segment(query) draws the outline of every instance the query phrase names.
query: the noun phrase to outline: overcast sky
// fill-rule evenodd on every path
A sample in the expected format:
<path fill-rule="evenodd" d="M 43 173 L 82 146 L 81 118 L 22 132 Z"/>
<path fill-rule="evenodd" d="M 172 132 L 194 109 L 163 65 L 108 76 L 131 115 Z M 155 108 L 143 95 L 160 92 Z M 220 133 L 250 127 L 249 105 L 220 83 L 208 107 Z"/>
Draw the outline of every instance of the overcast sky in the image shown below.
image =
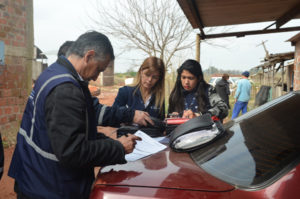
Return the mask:
<path fill-rule="evenodd" d="M 81 34 L 90 29 L 91 23 L 86 13 L 93 13 L 93 7 L 92 0 L 34 0 L 34 38 L 35 45 L 39 47 L 48 57 L 48 65 L 55 61 L 57 51 L 60 45 L 67 40 L 75 40 Z M 265 54 L 265 52 L 262 45 L 258 45 L 263 41 L 266 41 L 266 46 L 269 52 L 273 54 L 294 51 L 294 47 L 289 43 L 291 42 L 285 42 L 300 31 L 296 32 L 280 33 L 251 36 L 240 38 L 231 37 L 224 39 L 213 40 L 217 44 L 221 44 L 226 45 L 226 48 L 215 47 L 204 43 L 201 46 L 201 64 L 204 70 L 210 66 L 224 69 L 247 70 L 260 64 Z M 135 64 L 131 61 L 136 58 L 137 54 L 133 52 L 124 54 L 116 58 L 115 65 L 115 72 L 125 72 Z M 263 28 L 271 23 L 263 23 L 265 24 L 241 26 L 230 31 L 236 31 L 242 28 L 257 27 Z M 116 54 L 122 50 L 115 44 L 114 39 L 107 35 L 111 40 Z M 296 20 L 286 25 L 300 25 L 300 20 Z M 186 58 L 194 58 L 194 50 Z M 145 59 L 141 53 L 141 60 Z"/>

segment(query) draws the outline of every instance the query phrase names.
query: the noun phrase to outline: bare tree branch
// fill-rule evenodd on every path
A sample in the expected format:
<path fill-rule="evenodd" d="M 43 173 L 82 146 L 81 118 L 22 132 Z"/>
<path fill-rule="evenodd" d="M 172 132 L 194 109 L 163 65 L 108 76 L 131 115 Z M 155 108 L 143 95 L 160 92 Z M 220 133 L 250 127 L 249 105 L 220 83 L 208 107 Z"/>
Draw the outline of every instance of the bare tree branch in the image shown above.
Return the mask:
<path fill-rule="evenodd" d="M 111 1 L 99 0 L 95 0 L 95 6 L 94 4 L 96 15 L 92 16 L 88 14 L 93 23 L 93 27 L 113 36 L 124 43 L 127 50 L 135 49 L 140 50 L 150 56 L 157 56 L 164 60 L 166 67 L 168 68 L 172 65 L 172 61 L 176 54 L 192 48 L 195 43 L 193 31 L 191 26 L 181 10 L 176 0 L 114 0 L 112 4 Z M 222 46 L 214 43 L 212 40 L 206 40 L 201 42 L 206 42 L 211 45 Z M 210 30 L 205 31 L 210 33 Z"/>
<path fill-rule="evenodd" d="M 162 58 L 168 68 L 174 54 L 179 51 L 191 48 L 194 42 L 190 39 L 193 29 L 181 11 L 176 0 L 156 0 L 152 1 L 144 0 L 115 0 L 113 5 L 109 5 L 100 0 L 96 0 L 95 9 L 98 16 L 90 16 L 94 27 L 96 27 L 107 34 L 111 34 L 125 43 L 127 48 L 140 50 L 151 56 L 156 56 Z"/>

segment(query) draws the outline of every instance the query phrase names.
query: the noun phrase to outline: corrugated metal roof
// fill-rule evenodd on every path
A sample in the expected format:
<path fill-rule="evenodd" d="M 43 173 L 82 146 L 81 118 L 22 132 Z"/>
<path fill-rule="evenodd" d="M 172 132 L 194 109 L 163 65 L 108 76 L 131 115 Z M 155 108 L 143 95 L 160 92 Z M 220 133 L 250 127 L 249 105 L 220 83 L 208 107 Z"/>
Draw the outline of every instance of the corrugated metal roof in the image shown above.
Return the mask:
<path fill-rule="evenodd" d="M 199 28 L 202 38 L 214 38 L 205 34 L 203 28 L 208 27 L 243 24 L 259 22 L 271 22 L 270 25 L 262 30 L 251 31 L 249 34 L 259 34 L 275 32 L 280 32 L 294 30 L 300 30 L 300 24 L 293 29 L 287 28 L 282 28 L 282 25 L 293 19 L 300 18 L 300 0 L 177 0 L 187 18 L 194 29 Z M 241 34 L 243 32 L 239 32 L 232 35 L 228 35 L 224 34 L 224 36 L 241 36 L 248 35 L 247 31 L 243 31 L 247 34 Z M 220 37 L 223 35 L 212 35 L 215 37 Z M 277 26 L 270 30 L 271 25 Z"/>

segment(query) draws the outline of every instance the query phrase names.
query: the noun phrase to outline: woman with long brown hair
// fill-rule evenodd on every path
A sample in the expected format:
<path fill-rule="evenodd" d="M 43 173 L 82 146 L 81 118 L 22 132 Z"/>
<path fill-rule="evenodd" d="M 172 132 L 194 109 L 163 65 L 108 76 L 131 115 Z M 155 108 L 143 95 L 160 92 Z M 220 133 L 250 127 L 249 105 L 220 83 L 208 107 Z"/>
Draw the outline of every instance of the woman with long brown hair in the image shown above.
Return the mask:
<path fill-rule="evenodd" d="M 124 107 L 122 106 L 130 107 L 134 109 L 148 112 L 150 116 L 162 119 L 164 119 L 165 114 L 164 107 L 164 92 L 165 70 L 165 66 L 163 62 L 160 58 L 154 57 L 147 57 L 144 61 L 140 67 L 136 77 L 135 82 L 133 86 L 125 86 L 119 89 L 118 93 L 113 106 Z"/>

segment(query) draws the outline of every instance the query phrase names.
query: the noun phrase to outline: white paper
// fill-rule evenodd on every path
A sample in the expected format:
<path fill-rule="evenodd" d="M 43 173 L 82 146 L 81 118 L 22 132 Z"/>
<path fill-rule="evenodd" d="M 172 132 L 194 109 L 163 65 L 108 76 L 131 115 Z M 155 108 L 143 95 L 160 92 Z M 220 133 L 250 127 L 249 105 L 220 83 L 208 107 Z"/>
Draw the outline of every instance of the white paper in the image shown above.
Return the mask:
<path fill-rule="evenodd" d="M 167 147 L 156 140 L 152 138 L 143 132 L 139 130 L 135 133 L 136 136 L 141 137 L 142 140 L 141 141 L 137 141 L 135 148 L 132 153 L 126 155 L 125 158 L 128 161 L 135 161 L 142 158 L 158 152 L 165 149 Z"/>

